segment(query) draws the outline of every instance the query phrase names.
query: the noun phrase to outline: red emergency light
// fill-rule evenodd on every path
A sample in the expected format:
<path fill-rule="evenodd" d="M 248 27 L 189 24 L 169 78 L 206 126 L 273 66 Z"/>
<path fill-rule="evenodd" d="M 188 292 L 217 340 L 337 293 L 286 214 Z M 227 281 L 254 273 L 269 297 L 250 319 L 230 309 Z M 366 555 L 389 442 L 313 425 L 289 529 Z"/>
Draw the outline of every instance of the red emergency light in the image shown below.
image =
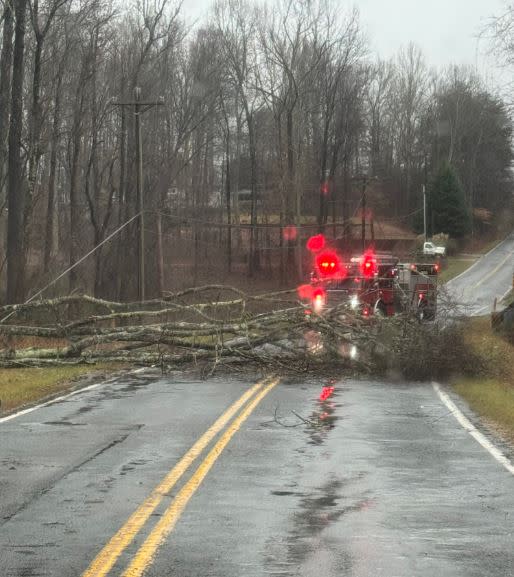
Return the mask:
<path fill-rule="evenodd" d="M 361 271 L 364 277 L 369 278 L 373 277 L 377 271 L 377 261 L 375 256 L 373 252 L 370 250 L 363 255 L 361 262 Z"/>
<path fill-rule="evenodd" d="M 318 234 L 318 235 L 310 237 L 307 242 L 307 249 L 312 252 L 317 252 L 323 250 L 325 246 L 325 238 L 323 234 Z"/>
<path fill-rule="evenodd" d="M 330 276 L 334 276 L 340 274 L 342 270 L 340 260 L 338 256 L 335 252 L 331 251 L 325 251 L 317 256 L 316 261 L 316 265 L 318 270 L 321 275 L 326 277 Z"/>

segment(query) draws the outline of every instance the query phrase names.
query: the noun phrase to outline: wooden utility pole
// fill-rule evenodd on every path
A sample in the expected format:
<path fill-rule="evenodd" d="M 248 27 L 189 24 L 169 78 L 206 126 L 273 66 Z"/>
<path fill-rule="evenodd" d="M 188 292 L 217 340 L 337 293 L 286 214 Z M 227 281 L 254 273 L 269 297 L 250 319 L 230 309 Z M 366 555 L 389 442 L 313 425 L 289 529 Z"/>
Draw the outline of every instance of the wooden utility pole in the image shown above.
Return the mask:
<path fill-rule="evenodd" d="M 426 188 L 424 183 L 422 188 L 423 192 L 423 212 L 424 232 L 424 242 L 428 241 L 427 240 L 427 215 L 426 194 Z"/>
<path fill-rule="evenodd" d="M 361 207 L 362 211 L 361 220 L 361 227 L 362 247 L 362 251 L 365 252 L 366 248 L 366 229 L 365 231 L 366 223 L 366 206 L 367 202 L 366 195 L 366 191 L 367 183 L 365 177 L 363 180 L 362 198 Z"/>
<path fill-rule="evenodd" d="M 145 244 L 144 213 L 143 180 L 143 157 L 141 127 L 141 115 L 148 110 L 156 106 L 165 104 L 162 98 L 156 101 L 141 101 L 141 87 L 134 87 L 134 101 L 120 102 L 111 102 L 116 106 L 134 106 L 135 124 L 136 162 L 136 173 L 137 203 L 139 215 L 138 246 L 138 263 L 139 267 L 138 282 L 138 291 L 140 303 L 145 300 Z"/>

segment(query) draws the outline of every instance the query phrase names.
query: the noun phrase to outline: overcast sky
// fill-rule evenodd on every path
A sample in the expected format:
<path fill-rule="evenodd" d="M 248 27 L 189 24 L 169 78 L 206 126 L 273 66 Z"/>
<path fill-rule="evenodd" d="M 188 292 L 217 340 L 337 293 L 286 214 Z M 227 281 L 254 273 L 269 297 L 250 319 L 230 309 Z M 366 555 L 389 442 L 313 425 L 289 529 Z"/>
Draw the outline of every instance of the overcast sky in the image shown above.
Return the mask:
<path fill-rule="evenodd" d="M 487 55 L 487 44 L 485 40 L 478 41 L 477 36 L 491 15 L 503 13 L 506 0 L 337 0 L 348 7 L 355 6 L 359 9 L 363 28 L 367 33 L 372 50 L 385 59 L 395 55 L 401 46 L 413 41 L 424 51 L 429 66 L 444 67 L 453 63 L 475 66 L 489 84 L 498 82 L 503 77 L 494 67 L 494 59 Z M 211 4 L 211 0 L 185 0 L 184 5 L 186 15 L 197 18 L 203 16 Z"/>

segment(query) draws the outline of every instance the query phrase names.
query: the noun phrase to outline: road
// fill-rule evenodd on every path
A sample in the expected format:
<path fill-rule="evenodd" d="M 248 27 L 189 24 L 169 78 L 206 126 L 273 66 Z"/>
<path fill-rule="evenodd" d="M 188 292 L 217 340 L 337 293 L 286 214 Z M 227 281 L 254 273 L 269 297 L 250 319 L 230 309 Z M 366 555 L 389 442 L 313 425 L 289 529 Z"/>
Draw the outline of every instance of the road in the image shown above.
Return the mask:
<path fill-rule="evenodd" d="M 0 419 L 0 577 L 99 577 L 104 576 L 255 577 L 262 576 L 311 577 L 434 577 L 505 577 L 514 575 L 514 471 L 512 450 L 485 430 L 461 400 L 454 400 L 463 412 L 431 384 L 369 382 L 362 380 L 335 380 L 335 394 L 323 403 L 319 398 L 324 380 L 214 378 L 204 381 L 147 372 L 104 382 L 11 419 Z M 470 314 L 483 314 L 495 298 L 505 293 L 513 280 L 514 238 L 509 238 L 446 286 L 452 296 L 463 300 Z"/>
<path fill-rule="evenodd" d="M 498 245 L 490 252 L 483 256 L 466 271 L 461 275 L 451 280 L 446 284 L 450 297 L 455 301 L 463 305 L 462 312 L 468 316 L 483 315 L 492 310 L 493 303 L 495 298 L 502 299 L 512 286 L 514 271 L 514 233 L 504 241 Z"/>
<path fill-rule="evenodd" d="M 335 392 L 325 403 L 318 400 L 324 380 L 270 380 L 253 386 L 259 379 L 213 378 L 206 381 L 142 373 L 117 379 L 0 424 L 0 576 L 7 577 L 121 575 L 125 576 L 236 577 L 288 576 L 359 577 L 506 577 L 514 574 L 514 475 L 464 428 L 431 384 L 387 383 L 352 380 L 335 381 Z M 510 458 L 508 447 L 498 447 Z"/>

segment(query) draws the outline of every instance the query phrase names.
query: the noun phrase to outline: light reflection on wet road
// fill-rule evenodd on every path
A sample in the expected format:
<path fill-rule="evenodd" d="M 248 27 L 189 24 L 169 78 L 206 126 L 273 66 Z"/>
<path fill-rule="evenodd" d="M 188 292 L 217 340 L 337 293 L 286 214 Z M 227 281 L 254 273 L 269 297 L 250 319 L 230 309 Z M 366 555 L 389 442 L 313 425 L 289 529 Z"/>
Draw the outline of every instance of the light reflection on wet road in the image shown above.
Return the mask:
<path fill-rule="evenodd" d="M 514 575 L 514 479 L 451 416 L 430 385 L 352 381 L 336 382 L 334 395 L 322 403 L 318 400 L 323 381 L 304 383 L 287 380 L 267 395 L 233 438 L 196 493 L 145 575 L 192 577 L 288 576 L 423 577 L 503 577 Z M 80 576 L 102 547 L 212 422 L 252 383 L 220 378 L 201 382 L 140 376 L 96 389 L 0 425 L 0 576 Z M 179 490 L 179 486 L 168 495 L 131 546 L 125 550 L 109 575 L 120 575 L 136 551 Z M 183 484 L 190 478 L 192 471 L 184 475 Z"/>

